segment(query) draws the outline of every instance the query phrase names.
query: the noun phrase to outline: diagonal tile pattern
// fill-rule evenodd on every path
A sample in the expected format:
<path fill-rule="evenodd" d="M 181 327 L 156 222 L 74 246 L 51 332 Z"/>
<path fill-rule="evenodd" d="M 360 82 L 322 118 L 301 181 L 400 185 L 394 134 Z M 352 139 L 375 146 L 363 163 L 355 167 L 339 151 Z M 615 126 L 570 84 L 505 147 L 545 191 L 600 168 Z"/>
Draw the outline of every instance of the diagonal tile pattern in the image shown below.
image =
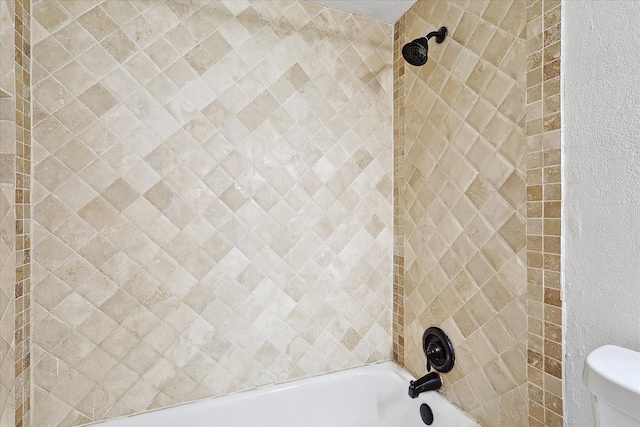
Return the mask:
<path fill-rule="evenodd" d="M 15 184 L 16 146 L 15 101 L 13 95 L 15 91 L 15 73 L 13 64 L 15 55 L 15 5 L 11 2 L 0 2 L 0 425 L 15 425 L 15 343 L 14 339 L 15 329 L 15 300 L 14 296 L 16 280 L 16 251 Z"/>
<path fill-rule="evenodd" d="M 463 2 L 440 0 L 418 2 L 404 17 L 397 29 L 395 55 L 400 58 L 402 44 L 445 25 L 449 28 L 449 38 L 441 45 L 431 44 L 427 65 L 418 68 L 405 64 L 397 69 L 396 97 L 404 97 L 395 112 L 406 124 L 404 134 L 396 132 L 396 176 L 401 208 L 397 237 L 405 241 L 396 258 L 396 298 L 405 304 L 396 309 L 396 328 L 403 336 L 397 338 L 396 349 L 402 351 L 405 365 L 418 375 L 425 374 L 421 339 L 424 329 L 433 325 L 441 326 L 450 336 L 456 349 L 456 369 L 444 376 L 444 394 L 486 426 L 519 426 L 527 424 L 526 346 L 527 326 L 525 143 L 526 50 L 525 1 Z"/>
<path fill-rule="evenodd" d="M 15 404 L 14 395 L 15 371 L 15 347 L 14 336 L 15 326 L 14 288 L 16 281 L 15 261 L 16 257 L 15 248 L 15 218 L 13 197 L 14 189 L 5 185 L 0 185 L 0 284 L 0 336 L 0 422 L 4 425 L 13 425 Z M 4 120 L 0 120 L 0 125 L 4 124 Z"/>
<path fill-rule="evenodd" d="M 15 29 L 15 4 L 12 2 L 2 2 L 0 5 L 0 36 L 0 88 L 6 95 L 14 93 L 15 77 L 14 71 L 15 43 L 15 37 L 14 33 Z"/>
<path fill-rule="evenodd" d="M 34 181 L 32 352 L 35 385 L 33 425 L 74 425 L 390 358 L 391 354 L 392 158 L 391 148 L 392 26 L 305 2 L 153 1 L 33 1 Z"/>

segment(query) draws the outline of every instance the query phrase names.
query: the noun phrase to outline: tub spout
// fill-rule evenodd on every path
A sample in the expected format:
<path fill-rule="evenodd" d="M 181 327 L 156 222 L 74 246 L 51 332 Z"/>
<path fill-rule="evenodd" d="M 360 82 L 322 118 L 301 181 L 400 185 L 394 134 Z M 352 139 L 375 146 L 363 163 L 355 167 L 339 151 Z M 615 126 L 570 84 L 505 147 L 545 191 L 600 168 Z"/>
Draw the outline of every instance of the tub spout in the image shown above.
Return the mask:
<path fill-rule="evenodd" d="M 409 386 L 408 393 L 411 398 L 416 398 L 420 394 L 424 392 L 439 389 L 442 385 L 442 381 L 439 375 L 435 372 L 431 372 L 417 380 L 411 381 Z"/>

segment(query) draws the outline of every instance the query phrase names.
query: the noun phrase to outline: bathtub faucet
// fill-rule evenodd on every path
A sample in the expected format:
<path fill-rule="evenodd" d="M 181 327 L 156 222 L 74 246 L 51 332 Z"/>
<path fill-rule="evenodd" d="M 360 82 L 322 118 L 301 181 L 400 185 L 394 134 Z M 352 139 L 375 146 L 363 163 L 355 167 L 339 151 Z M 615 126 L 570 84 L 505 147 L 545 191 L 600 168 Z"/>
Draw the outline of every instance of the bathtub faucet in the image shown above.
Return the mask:
<path fill-rule="evenodd" d="M 434 372 L 431 372 L 417 380 L 411 381 L 409 386 L 408 393 L 411 398 L 416 398 L 420 394 L 424 392 L 439 389 L 442 385 L 442 381 L 438 373 Z"/>

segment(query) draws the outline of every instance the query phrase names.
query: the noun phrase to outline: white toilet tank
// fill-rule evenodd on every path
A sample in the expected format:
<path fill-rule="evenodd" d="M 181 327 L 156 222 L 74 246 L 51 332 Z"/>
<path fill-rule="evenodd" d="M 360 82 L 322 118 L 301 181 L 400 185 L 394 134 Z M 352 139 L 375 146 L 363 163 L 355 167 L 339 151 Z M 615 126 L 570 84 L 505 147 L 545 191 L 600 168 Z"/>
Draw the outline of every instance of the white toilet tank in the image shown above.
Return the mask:
<path fill-rule="evenodd" d="M 605 345 L 594 350 L 587 357 L 583 373 L 583 379 L 591 394 L 592 404 L 596 427 L 640 427 L 640 353 L 632 350 L 612 345 Z"/>

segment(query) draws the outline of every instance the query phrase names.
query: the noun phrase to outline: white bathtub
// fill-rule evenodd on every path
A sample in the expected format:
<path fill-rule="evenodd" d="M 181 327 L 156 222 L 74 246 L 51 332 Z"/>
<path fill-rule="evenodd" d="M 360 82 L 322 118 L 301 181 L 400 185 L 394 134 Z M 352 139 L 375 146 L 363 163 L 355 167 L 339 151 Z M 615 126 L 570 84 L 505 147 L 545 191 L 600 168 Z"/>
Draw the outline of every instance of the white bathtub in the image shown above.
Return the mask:
<path fill-rule="evenodd" d="M 480 426 L 435 392 L 424 393 L 412 400 L 407 393 L 409 382 L 413 377 L 393 362 L 385 362 L 378 364 L 273 386 L 269 386 L 216 398 L 212 398 L 133 416 L 115 419 L 92 425 L 99 427 L 215 427 L 223 426 L 280 427 L 312 427 L 383 426 L 387 427 L 424 426 L 419 413 L 421 403 L 428 403 L 434 414 L 433 427 L 478 427 Z"/>

